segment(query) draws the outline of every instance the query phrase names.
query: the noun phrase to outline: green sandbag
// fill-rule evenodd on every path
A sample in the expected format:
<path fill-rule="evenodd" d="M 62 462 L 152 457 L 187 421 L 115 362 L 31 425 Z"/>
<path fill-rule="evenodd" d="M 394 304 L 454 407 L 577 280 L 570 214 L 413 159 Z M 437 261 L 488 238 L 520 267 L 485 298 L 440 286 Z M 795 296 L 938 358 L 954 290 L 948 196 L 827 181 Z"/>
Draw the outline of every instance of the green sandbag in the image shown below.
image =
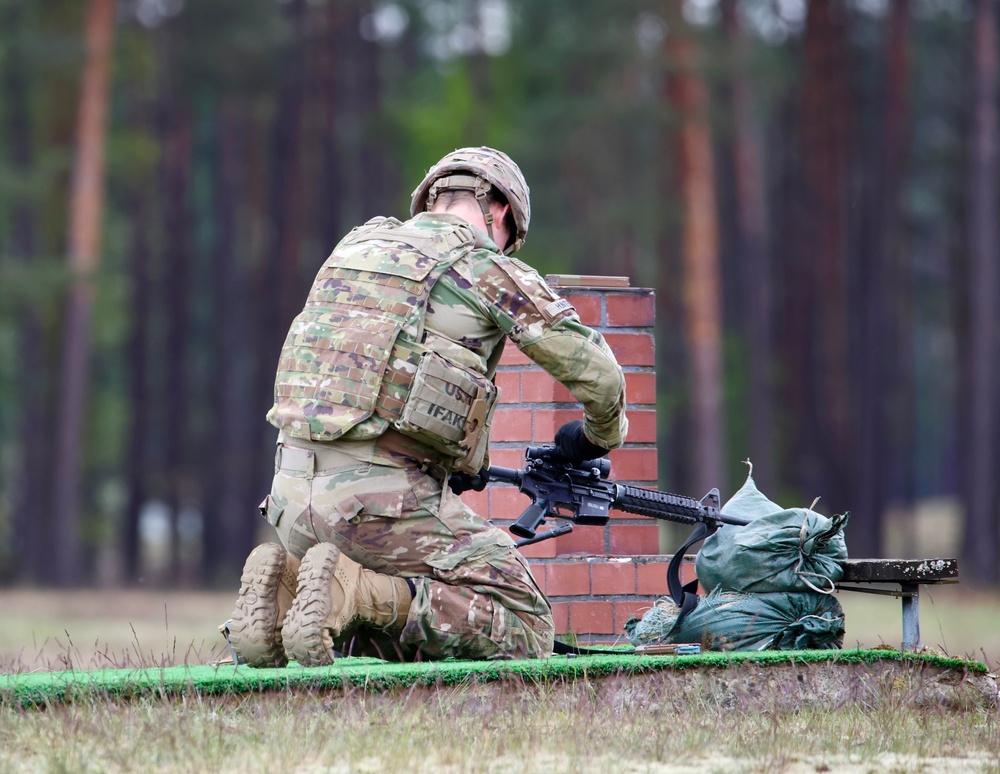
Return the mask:
<path fill-rule="evenodd" d="M 802 508 L 785 509 L 769 500 L 758 491 L 751 475 L 746 482 L 722 509 L 725 514 L 750 520 L 747 526 L 723 526 L 706 540 L 696 558 L 696 571 L 701 587 L 707 591 L 722 589 L 730 591 L 766 593 L 770 592 L 813 591 L 831 593 L 843 574 L 842 562 L 848 558 L 843 531 L 850 514 L 828 518 L 810 509 Z"/>
<path fill-rule="evenodd" d="M 700 643 L 706 650 L 783 650 L 836 649 L 842 647 L 845 630 L 843 611 L 838 600 L 831 595 L 812 592 L 747 594 L 716 590 L 699 601 L 698 605 L 669 632 L 663 641 L 674 643 Z"/>

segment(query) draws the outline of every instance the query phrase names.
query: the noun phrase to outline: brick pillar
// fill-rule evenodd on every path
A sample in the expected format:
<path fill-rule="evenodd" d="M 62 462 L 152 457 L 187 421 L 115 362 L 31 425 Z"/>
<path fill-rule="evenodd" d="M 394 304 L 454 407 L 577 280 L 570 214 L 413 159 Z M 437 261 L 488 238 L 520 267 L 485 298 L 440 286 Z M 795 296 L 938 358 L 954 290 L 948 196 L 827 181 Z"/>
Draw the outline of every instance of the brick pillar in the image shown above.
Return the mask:
<path fill-rule="evenodd" d="M 582 641 L 609 640 L 620 634 L 626 620 L 648 608 L 657 598 L 666 594 L 666 568 L 670 557 L 658 556 L 658 527 L 654 520 L 614 511 L 605 527 L 577 526 L 572 533 L 521 549 L 530 560 L 536 580 L 552 601 L 558 635 L 574 634 Z M 565 278 L 572 286 L 560 286 L 560 278 L 549 278 L 551 285 L 573 303 L 583 323 L 603 333 L 625 373 L 630 429 L 625 446 L 611 452 L 611 480 L 655 489 L 657 478 L 655 355 L 654 345 L 655 301 L 652 289 L 577 285 L 582 278 Z M 490 463 L 511 468 L 523 467 L 525 446 L 551 443 L 556 430 L 565 422 L 583 417 L 582 408 L 569 392 L 515 348 L 508 345 L 496 374 L 503 395 L 492 425 Z M 511 485 L 491 484 L 484 493 L 467 492 L 462 499 L 503 528 L 508 528 L 531 502 Z M 590 278 L 598 285 L 613 278 Z"/>

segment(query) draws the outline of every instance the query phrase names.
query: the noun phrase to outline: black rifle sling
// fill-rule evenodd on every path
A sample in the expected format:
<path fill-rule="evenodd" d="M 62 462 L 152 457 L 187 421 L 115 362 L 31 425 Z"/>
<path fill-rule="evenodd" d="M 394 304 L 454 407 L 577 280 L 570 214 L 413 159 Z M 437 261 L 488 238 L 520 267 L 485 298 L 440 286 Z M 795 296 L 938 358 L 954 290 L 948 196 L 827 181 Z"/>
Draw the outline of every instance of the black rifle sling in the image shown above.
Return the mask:
<path fill-rule="evenodd" d="M 669 593 L 675 604 L 679 606 L 680 612 L 672 629 L 676 629 L 687 615 L 697 606 L 699 597 L 696 592 L 698 583 L 697 578 L 687 584 L 682 584 L 680 577 L 681 568 L 686 550 L 692 545 L 708 537 L 717 530 L 718 526 L 715 522 L 702 522 L 675 553 L 668 566 L 667 579 Z"/>

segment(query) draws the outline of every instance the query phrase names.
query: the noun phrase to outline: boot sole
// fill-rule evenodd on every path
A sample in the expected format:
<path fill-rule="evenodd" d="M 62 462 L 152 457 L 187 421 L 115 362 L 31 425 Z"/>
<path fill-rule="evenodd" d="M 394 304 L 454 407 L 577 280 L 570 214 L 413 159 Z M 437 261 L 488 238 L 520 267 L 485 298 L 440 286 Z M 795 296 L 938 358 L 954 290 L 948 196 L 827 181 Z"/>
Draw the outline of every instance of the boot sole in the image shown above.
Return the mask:
<path fill-rule="evenodd" d="M 295 600 L 285 619 L 282 631 L 284 650 L 288 657 L 303 666 L 325 666 L 333 663 L 334 657 L 331 634 L 327 629 L 327 621 L 333 607 L 329 589 L 342 553 L 333 544 L 321 543 L 309 549 L 301 563 L 298 576 L 299 584 Z"/>
<path fill-rule="evenodd" d="M 240 663 L 259 668 L 281 667 L 287 664 L 288 659 L 283 649 L 281 636 L 277 632 L 278 618 L 277 590 L 285 568 L 287 554 L 279 544 L 270 543 L 257 547 L 247 559 L 241 577 L 241 586 L 235 610 L 229 623 L 229 641 Z"/>

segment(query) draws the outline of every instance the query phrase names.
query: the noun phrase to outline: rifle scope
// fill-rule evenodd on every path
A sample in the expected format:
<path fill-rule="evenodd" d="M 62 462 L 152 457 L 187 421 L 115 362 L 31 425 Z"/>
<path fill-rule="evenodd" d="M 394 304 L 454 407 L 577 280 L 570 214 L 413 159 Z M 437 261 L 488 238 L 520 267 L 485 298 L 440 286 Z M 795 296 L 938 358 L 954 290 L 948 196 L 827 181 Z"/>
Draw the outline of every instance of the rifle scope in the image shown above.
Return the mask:
<path fill-rule="evenodd" d="M 569 460 L 558 454 L 555 446 L 534 446 L 526 448 L 526 458 L 530 460 L 537 460 L 553 464 L 562 464 L 568 469 L 574 469 L 578 472 L 596 470 L 600 479 L 606 479 L 610 475 L 611 463 L 607 458 L 600 458 L 577 462 Z"/>

